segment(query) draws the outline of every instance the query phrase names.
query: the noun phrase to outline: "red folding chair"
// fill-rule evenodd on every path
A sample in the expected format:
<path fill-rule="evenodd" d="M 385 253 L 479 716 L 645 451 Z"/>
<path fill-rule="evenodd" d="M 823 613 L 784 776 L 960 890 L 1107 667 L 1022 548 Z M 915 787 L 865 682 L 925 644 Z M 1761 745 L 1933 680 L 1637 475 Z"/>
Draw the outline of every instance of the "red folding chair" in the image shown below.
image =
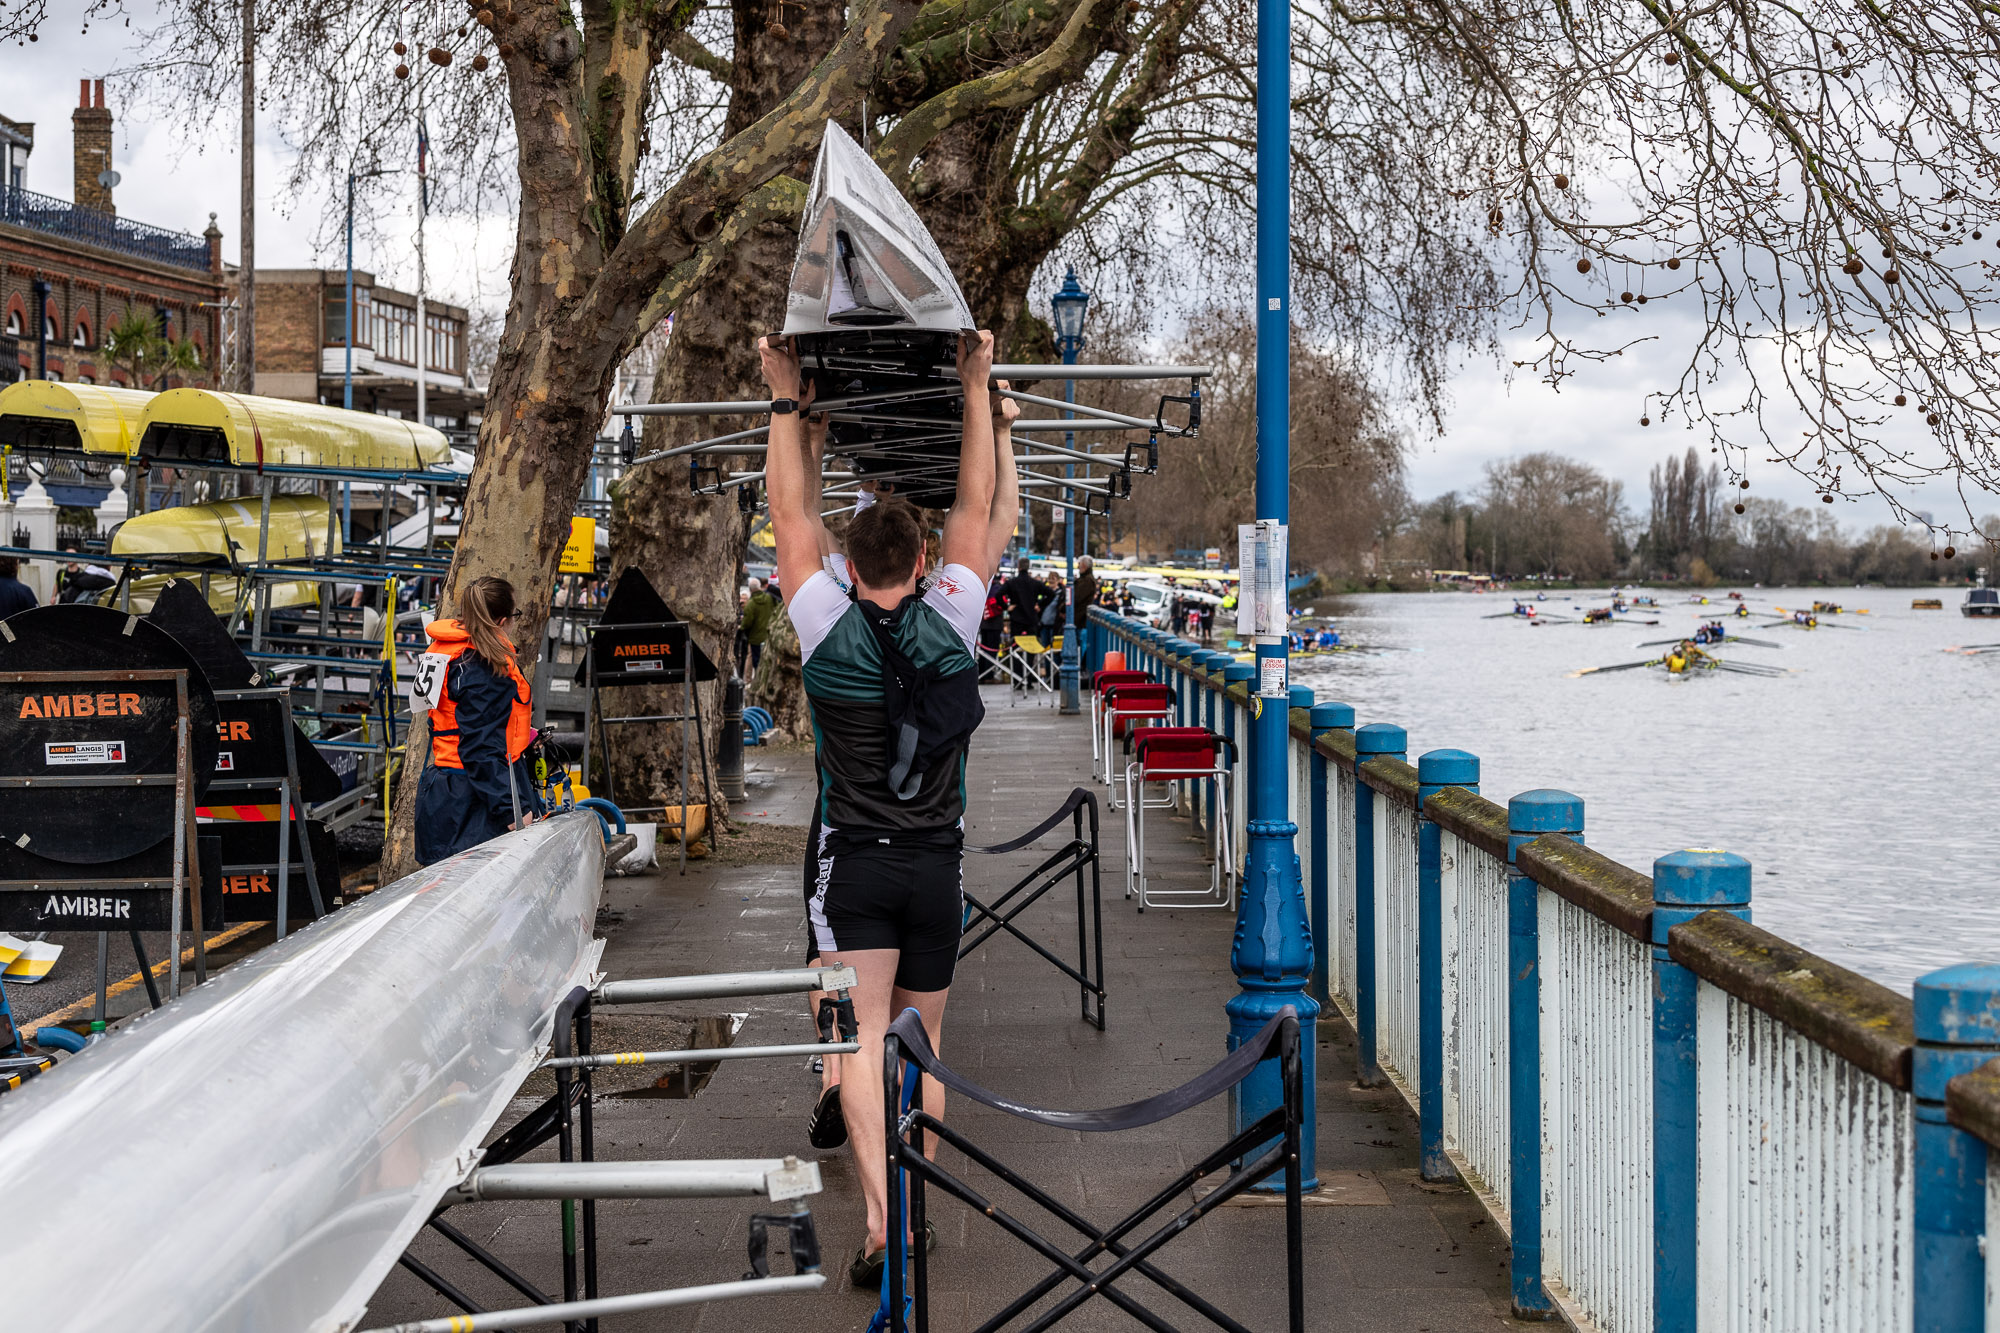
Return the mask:
<path fill-rule="evenodd" d="M 1127 737 L 1135 730 L 1159 724 L 1172 717 L 1175 704 L 1171 686 L 1146 681 L 1112 686 L 1106 690 L 1103 708 L 1103 780 L 1110 791 L 1110 802 L 1113 809 L 1121 808 L 1118 796 L 1117 742 Z"/>
<path fill-rule="evenodd" d="M 1106 669 L 1093 674 L 1091 688 L 1091 736 L 1093 752 L 1093 769 L 1097 769 L 1101 759 L 1103 716 L 1106 691 L 1114 686 L 1150 683 L 1150 677 L 1143 671 L 1121 669 Z"/>
<path fill-rule="evenodd" d="M 1135 882 L 1142 912 L 1148 906 L 1188 908 L 1233 908 L 1236 880 L 1229 798 L 1235 746 L 1229 738 L 1199 727 L 1150 726 L 1133 735 L 1134 759 L 1126 766 L 1127 856 L 1127 897 L 1133 897 Z M 1150 889 L 1144 867 L 1145 810 L 1173 808 L 1178 802 L 1174 784 L 1187 784 L 1190 788 L 1207 781 L 1215 788 L 1216 810 L 1210 885 L 1205 889 Z M 1147 783 L 1165 784 L 1164 794 L 1156 799 L 1145 796 Z M 1198 791 L 1190 791 L 1191 799 L 1200 800 Z"/>

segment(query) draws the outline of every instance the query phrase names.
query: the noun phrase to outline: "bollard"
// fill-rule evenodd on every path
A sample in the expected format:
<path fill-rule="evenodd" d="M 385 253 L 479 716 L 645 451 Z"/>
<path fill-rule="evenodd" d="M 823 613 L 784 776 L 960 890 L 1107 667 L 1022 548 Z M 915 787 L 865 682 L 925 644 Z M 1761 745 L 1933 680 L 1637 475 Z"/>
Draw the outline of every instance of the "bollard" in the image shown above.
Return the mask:
<path fill-rule="evenodd" d="M 1695 849 L 1672 853 L 1654 861 L 1651 939 L 1655 984 L 1653 1012 L 1654 1327 L 1663 1333 L 1697 1326 L 1697 977 L 1668 956 L 1669 930 L 1713 909 L 1750 920 L 1752 869 L 1746 858 L 1718 850 Z"/>
<path fill-rule="evenodd" d="M 1511 1286 L 1515 1316 L 1527 1320 L 1548 1320 L 1555 1314 L 1542 1281 L 1542 1225 L 1538 885 L 1527 876 L 1512 872 L 1509 881 L 1509 1062 Z M 1519 847 L 1546 833 L 1560 833 L 1583 842 L 1584 806 L 1582 799 L 1566 792 L 1540 788 L 1517 796 L 1509 802 L 1508 863 L 1514 868 Z"/>
<path fill-rule="evenodd" d="M 1462 750 L 1442 749 L 1424 753 L 1418 759 L 1418 911 L 1420 1176 L 1425 1180 L 1440 1182 L 1455 1180 L 1456 1173 L 1444 1149 L 1443 912 L 1441 828 L 1426 815 L 1425 804 L 1431 795 L 1450 785 L 1477 793 L 1479 778 L 1478 757 Z"/>
<path fill-rule="evenodd" d="M 1361 778 L 1360 765 L 1379 756 L 1403 760 L 1408 746 L 1405 729 L 1391 724 L 1373 723 L 1356 729 L 1355 880 L 1356 979 L 1355 996 L 1359 1084 L 1364 1087 L 1386 1086 L 1388 1081 L 1377 1059 L 1378 966 L 1377 907 L 1375 868 L 1375 792 Z"/>
<path fill-rule="evenodd" d="M 1913 990 L 1916 1043 L 1911 1061 L 1915 1112 L 1913 1207 L 1915 1239 L 1912 1276 L 1914 1333 L 1979 1333 L 1985 1325 L 1987 1152 L 1981 1140 L 1946 1123 L 1946 1086 L 1954 1076 L 1975 1070 L 2000 1053 L 2000 964 L 1962 964 L 1934 971 L 1918 979 Z"/>
<path fill-rule="evenodd" d="M 744 682 L 740 676 L 732 674 L 724 686 L 721 716 L 721 735 L 717 749 L 717 785 L 725 802 L 741 802 L 745 800 L 743 718 Z"/>
<path fill-rule="evenodd" d="M 1310 878 L 1308 885 L 1310 915 L 1315 949 L 1311 986 L 1313 996 L 1323 1004 L 1330 1004 L 1330 958 L 1335 945 L 1331 931 L 1329 876 L 1332 868 L 1334 820 L 1329 760 L 1313 745 L 1310 762 L 1311 838 Z M 1356 710 L 1346 703 L 1330 702 L 1311 706 L 1308 718 L 1313 741 L 1332 730 L 1354 731 Z"/>

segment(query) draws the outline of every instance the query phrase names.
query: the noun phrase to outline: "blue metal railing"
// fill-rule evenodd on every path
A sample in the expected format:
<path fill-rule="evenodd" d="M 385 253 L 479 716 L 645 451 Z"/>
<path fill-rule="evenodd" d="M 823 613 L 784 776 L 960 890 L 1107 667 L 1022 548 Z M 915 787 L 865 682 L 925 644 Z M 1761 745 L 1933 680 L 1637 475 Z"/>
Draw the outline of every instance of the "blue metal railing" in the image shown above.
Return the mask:
<path fill-rule="evenodd" d="M 1259 744 L 1282 744 L 1300 792 L 1295 852 L 1307 865 L 1309 992 L 1354 1025 L 1363 1082 L 1389 1081 L 1419 1113 L 1422 1176 L 1463 1180 L 1508 1233 L 1514 1312 L 1610 1333 L 1767 1328 L 1881 1329 L 1893 1333 L 1999 1333 L 2000 1240 L 2000 965 L 1967 965 L 1929 973 L 1899 995 L 1753 925 L 1750 862 L 1724 851 L 1673 851 L 1642 873 L 1587 847 L 1581 798 L 1543 789 L 1497 804 L 1479 795 L 1477 756 L 1436 749 L 1407 762 L 1405 733 L 1293 686 L 1288 707 L 1255 694 L 1252 667 L 1095 607 L 1083 642 L 1087 670 L 1102 669 L 1107 650 L 1177 691 L 1188 719 L 1248 740 L 1235 777 L 1248 770 Z M 1286 923 L 1242 909 L 1236 933 L 1283 930 Z M 1257 713 L 1290 713 L 1278 738 L 1250 725 Z M 1188 801 L 1197 828 L 1217 817 Z"/>
<path fill-rule="evenodd" d="M 209 246 L 202 237 L 165 229 L 22 189 L 0 186 L 0 222 L 116 251 L 163 264 L 206 272 L 209 268 Z"/>

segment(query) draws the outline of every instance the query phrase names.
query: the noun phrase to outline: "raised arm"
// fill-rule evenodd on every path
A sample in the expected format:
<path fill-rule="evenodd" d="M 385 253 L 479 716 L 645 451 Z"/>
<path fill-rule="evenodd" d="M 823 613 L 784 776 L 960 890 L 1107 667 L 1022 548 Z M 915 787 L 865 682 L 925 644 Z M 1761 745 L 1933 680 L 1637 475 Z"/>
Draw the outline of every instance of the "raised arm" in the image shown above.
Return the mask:
<path fill-rule="evenodd" d="M 819 517 L 811 505 L 806 475 L 806 451 L 799 410 L 771 416 L 766 457 L 766 484 L 782 594 L 788 607 L 811 576 L 820 570 Z M 787 340 L 761 337 L 758 344 L 763 375 L 774 399 L 799 400 L 803 387 L 799 359 Z"/>
<path fill-rule="evenodd" d="M 996 480 L 991 403 L 989 395 L 994 335 L 984 330 L 970 337 L 962 337 L 957 362 L 965 401 L 956 499 L 944 523 L 941 556 L 945 563 L 956 563 L 977 571 L 982 582 L 989 579 L 995 566 L 988 558 L 988 533 Z"/>
<path fill-rule="evenodd" d="M 815 531 L 815 545 L 820 560 L 839 550 L 838 543 L 825 524 L 823 514 L 824 506 L 823 483 L 824 453 L 828 424 L 826 414 L 814 414 L 806 417 L 803 435 L 803 473 L 807 499 L 807 513 Z"/>
<path fill-rule="evenodd" d="M 1011 440 L 1011 424 L 1020 413 L 1019 403 L 1012 399 L 999 397 L 996 392 L 993 413 L 993 447 L 996 475 L 993 499 L 987 526 L 987 562 L 982 571 L 989 580 L 1000 564 L 1019 523 L 1019 478 Z M 1009 387 L 1006 381 L 997 381 L 996 390 Z"/>

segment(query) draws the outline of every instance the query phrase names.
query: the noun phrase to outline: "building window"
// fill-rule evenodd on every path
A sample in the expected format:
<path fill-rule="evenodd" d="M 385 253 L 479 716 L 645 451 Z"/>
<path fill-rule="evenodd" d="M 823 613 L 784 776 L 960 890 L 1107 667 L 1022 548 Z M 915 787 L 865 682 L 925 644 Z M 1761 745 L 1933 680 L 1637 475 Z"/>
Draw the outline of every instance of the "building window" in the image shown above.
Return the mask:
<path fill-rule="evenodd" d="M 17 336 L 22 333 L 22 319 L 19 311 L 11 310 L 7 313 L 5 329 L 7 334 Z"/>
<path fill-rule="evenodd" d="M 51 315 L 44 314 L 42 340 L 49 342 L 58 342 L 60 337 L 55 318 Z"/>
<path fill-rule="evenodd" d="M 450 317 L 426 311 L 427 363 L 431 369 L 455 374 L 462 370 L 459 354 L 459 340 L 460 322 Z"/>
<path fill-rule="evenodd" d="M 87 324 L 80 319 L 76 325 L 72 340 L 72 346 L 79 348 L 85 348 L 89 346 L 89 332 Z"/>
<path fill-rule="evenodd" d="M 327 347 L 345 346 L 347 338 L 345 306 L 345 286 L 327 288 L 324 306 L 323 342 Z M 355 294 L 355 316 L 353 330 L 354 343 L 358 346 L 371 346 L 371 300 L 369 290 L 357 287 Z"/>
<path fill-rule="evenodd" d="M 414 365 L 417 355 L 417 345 L 414 308 L 379 303 L 374 303 L 372 319 L 374 349 L 378 359 Z"/>
<path fill-rule="evenodd" d="M 88 374 L 84 374 L 77 377 L 80 384 L 90 385 L 95 383 L 94 377 Z"/>

